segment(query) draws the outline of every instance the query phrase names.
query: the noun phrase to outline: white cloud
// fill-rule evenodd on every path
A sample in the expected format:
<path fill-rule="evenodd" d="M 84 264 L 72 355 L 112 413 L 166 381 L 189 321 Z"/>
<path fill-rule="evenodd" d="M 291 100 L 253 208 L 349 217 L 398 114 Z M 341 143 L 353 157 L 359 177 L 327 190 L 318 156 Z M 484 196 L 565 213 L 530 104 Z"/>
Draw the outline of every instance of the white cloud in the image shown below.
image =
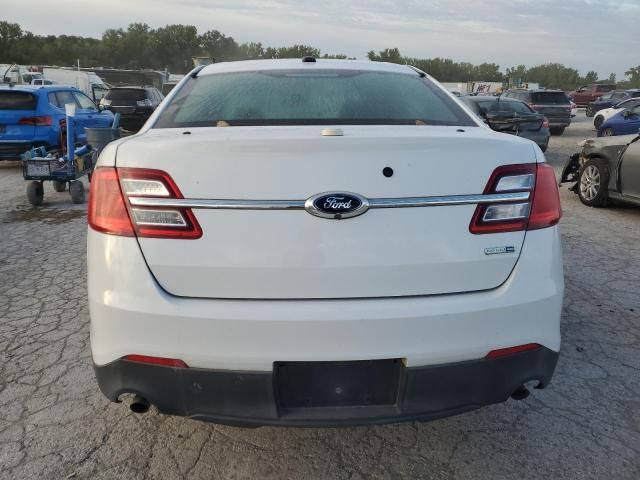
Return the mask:
<path fill-rule="evenodd" d="M 239 41 L 260 41 L 266 45 L 278 46 L 303 43 L 319 47 L 323 52 L 342 53 L 363 58 L 368 50 L 397 47 L 406 55 L 417 57 L 448 57 L 458 61 L 493 62 L 505 67 L 523 63 L 530 66 L 545 62 L 558 62 L 578 68 L 584 73 L 589 69 L 596 69 L 603 78 L 615 71 L 620 79 L 627 68 L 638 63 L 637 53 L 640 48 L 640 2 L 635 0 L 494 0 L 485 3 L 474 0 L 323 0 L 187 0 L 162 2 L 155 0 L 112 0 L 108 3 L 94 0 L 56 0 L 56 11 L 69 13 L 70 23 L 52 20 L 50 0 L 25 0 L 18 2 L 0 0 L 3 19 L 19 23 L 26 29 L 39 34 L 77 34 L 99 37 L 106 28 L 123 27 L 132 22 L 144 22 L 156 27 L 171 23 L 194 24 L 200 32 L 215 28 Z"/>

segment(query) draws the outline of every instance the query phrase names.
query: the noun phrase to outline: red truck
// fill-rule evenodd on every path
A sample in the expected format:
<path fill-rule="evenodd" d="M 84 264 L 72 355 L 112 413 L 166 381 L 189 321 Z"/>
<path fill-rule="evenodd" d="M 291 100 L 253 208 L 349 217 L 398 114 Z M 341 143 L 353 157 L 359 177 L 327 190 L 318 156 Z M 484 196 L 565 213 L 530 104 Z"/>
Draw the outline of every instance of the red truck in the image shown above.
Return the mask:
<path fill-rule="evenodd" d="M 580 107 L 586 107 L 591 102 L 595 100 L 604 94 L 616 88 L 616 84 L 590 84 L 579 88 L 574 91 L 568 93 L 569 97 Z"/>

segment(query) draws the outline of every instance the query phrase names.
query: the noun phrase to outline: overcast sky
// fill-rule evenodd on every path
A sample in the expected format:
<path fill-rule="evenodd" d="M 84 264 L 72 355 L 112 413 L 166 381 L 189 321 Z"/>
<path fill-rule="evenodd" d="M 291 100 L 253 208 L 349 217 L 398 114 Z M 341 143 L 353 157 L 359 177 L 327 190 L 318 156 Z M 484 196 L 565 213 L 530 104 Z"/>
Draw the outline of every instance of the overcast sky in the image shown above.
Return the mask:
<path fill-rule="evenodd" d="M 155 27 L 176 23 L 195 25 L 200 33 L 215 28 L 239 42 L 259 41 L 268 46 L 283 46 L 302 43 L 320 48 L 323 53 L 341 53 L 364 59 L 368 50 L 398 47 L 404 55 L 421 58 L 446 57 L 459 61 L 498 63 L 503 68 L 519 64 L 532 65 L 549 62 L 558 62 L 578 69 L 583 74 L 594 68 L 603 79 L 613 72 L 622 80 L 625 69 L 640 64 L 640 0 L 294 0 L 111 0 L 107 2 L 92 0 L 0 0 L 0 18 L 20 24 L 25 29 L 37 34 L 75 34 L 99 38 L 106 27 L 124 27 L 133 22 L 143 22 Z M 64 13 L 70 21 L 66 26 L 60 19 Z"/>

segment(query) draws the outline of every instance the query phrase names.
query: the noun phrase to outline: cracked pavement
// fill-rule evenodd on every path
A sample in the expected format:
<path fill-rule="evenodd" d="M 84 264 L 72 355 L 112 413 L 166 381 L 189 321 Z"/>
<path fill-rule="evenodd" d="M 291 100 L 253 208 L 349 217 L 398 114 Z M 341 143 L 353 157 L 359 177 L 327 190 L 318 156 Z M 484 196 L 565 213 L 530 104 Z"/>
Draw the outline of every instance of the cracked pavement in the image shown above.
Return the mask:
<path fill-rule="evenodd" d="M 123 479 L 278 478 L 377 479 L 420 478 L 445 479 L 599 479 L 634 480 L 640 478 L 640 241 L 640 208 L 619 205 L 608 209 L 591 209 L 582 205 L 574 194 L 562 188 L 564 216 L 561 227 L 565 259 L 566 295 L 562 323 L 563 344 L 558 367 L 551 385 L 520 402 L 513 401 L 434 422 L 338 429 L 232 428 L 161 415 L 153 411 L 139 417 L 122 404 L 113 404 L 101 395 L 94 380 L 89 347 L 89 323 L 85 279 L 86 205 L 72 205 L 68 193 L 55 193 L 50 183 L 45 185 L 45 206 L 35 209 L 29 206 L 18 162 L 0 162 L 0 479 Z M 596 134 L 582 112 L 562 137 L 552 137 L 547 159 L 558 171 L 579 140 Z"/>

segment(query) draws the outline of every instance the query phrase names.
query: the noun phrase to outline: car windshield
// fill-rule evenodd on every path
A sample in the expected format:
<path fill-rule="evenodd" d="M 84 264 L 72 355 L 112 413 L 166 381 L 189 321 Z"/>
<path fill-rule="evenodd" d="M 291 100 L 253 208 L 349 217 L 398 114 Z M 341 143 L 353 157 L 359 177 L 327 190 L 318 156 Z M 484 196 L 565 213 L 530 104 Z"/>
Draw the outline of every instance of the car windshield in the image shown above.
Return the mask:
<path fill-rule="evenodd" d="M 205 75 L 188 82 L 162 113 L 154 127 L 158 128 L 215 126 L 220 122 L 233 126 L 262 125 L 398 124 L 415 124 L 470 126 L 477 125 L 459 105 L 430 81 L 415 74 L 408 74 L 353 70 L 317 70 L 311 71 L 289 70 L 255 71 Z"/>
<path fill-rule="evenodd" d="M 482 102 L 477 102 L 479 107 L 483 113 L 494 112 L 513 112 L 525 114 L 531 114 L 536 112 L 531 109 L 524 103 L 519 101 L 480 101 Z"/>
<path fill-rule="evenodd" d="M 534 104 L 547 105 L 570 105 L 570 101 L 566 94 L 562 92 L 537 92 L 532 94 L 532 100 Z"/>
<path fill-rule="evenodd" d="M 0 110 L 35 110 L 37 102 L 37 97 L 27 92 L 14 91 L 8 90 L 10 91 L 0 91 Z"/>

